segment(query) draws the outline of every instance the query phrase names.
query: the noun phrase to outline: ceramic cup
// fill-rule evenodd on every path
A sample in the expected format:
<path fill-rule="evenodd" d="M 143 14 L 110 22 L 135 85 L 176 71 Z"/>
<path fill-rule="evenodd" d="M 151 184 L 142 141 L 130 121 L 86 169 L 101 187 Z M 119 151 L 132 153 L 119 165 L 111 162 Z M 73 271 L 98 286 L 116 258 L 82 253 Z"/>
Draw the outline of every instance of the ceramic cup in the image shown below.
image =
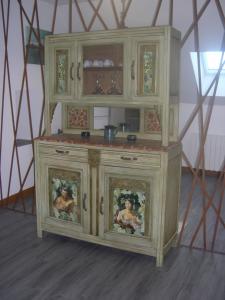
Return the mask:
<path fill-rule="evenodd" d="M 93 63 L 92 60 L 85 60 L 83 66 L 84 64 L 84 68 L 92 67 Z"/>
<path fill-rule="evenodd" d="M 97 60 L 97 59 L 93 61 L 93 66 L 96 67 L 102 67 L 103 65 L 103 61 L 101 60 Z"/>
<path fill-rule="evenodd" d="M 114 65 L 113 61 L 109 59 L 105 59 L 104 62 L 104 66 L 106 67 L 113 66 Z"/>

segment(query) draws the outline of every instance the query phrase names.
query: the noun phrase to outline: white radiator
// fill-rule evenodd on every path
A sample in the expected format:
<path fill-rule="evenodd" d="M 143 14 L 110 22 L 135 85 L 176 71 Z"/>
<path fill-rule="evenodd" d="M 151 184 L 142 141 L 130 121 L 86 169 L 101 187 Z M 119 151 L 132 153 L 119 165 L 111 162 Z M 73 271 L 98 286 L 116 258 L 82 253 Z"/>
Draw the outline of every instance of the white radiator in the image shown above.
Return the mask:
<path fill-rule="evenodd" d="M 207 137 L 204 147 L 205 159 L 205 169 L 208 170 L 216 171 L 220 171 L 225 158 L 225 136 L 221 135 L 210 135 L 210 133 Z M 196 160 L 198 156 L 200 142 L 199 144 L 199 134 L 195 133 L 191 133 L 186 136 L 183 141 L 183 147 L 184 151 L 191 163 L 193 167 L 196 167 Z"/>

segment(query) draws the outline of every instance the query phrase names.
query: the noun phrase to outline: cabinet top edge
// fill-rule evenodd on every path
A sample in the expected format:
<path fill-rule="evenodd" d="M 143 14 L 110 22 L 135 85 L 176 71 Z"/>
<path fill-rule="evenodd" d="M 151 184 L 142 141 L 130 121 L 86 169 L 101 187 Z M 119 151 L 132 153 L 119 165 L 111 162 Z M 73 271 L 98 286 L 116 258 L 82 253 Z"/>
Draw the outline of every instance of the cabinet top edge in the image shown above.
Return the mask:
<path fill-rule="evenodd" d="M 124 138 L 116 138 L 112 141 L 106 141 L 103 137 L 97 136 L 92 136 L 89 138 L 83 138 L 79 135 L 73 134 L 61 134 L 59 135 L 43 136 L 35 139 L 36 142 L 63 144 L 64 146 L 75 145 L 78 147 L 89 148 L 98 148 L 110 150 L 134 151 L 147 152 L 152 151 L 163 152 L 167 152 L 172 149 L 177 147 L 181 147 L 181 144 L 177 142 L 170 143 L 167 147 L 163 146 L 160 141 L 147 140 L 139 139 L 134 142 L 129 142 Z"/>
<path fill-rule="evenodd" d="M 178 39 L 180 39 L 181 35 L 180 31 L 170 26 L 158 26 L 150 27 L 152 26 L 147 26 L 145 27 L 136 27 L 120 29 L 99 30 L 95 31 L 84 32 L 62 33 L 57 34 L 49 35 L 45 37 L 47 41 L 52 41 L 60 39 L 69 37 L 73 37 L 79 39 L 92 37 L 98 38 L 102 37 L 106 35 L 110 38 L 111 37 L 118 36 L 118 34 L 121 36 L 126 35 L 127 37 L 132 36 L 143 33 L 144 34 L 158 35 L 167 34 L 172 36 Z"/>

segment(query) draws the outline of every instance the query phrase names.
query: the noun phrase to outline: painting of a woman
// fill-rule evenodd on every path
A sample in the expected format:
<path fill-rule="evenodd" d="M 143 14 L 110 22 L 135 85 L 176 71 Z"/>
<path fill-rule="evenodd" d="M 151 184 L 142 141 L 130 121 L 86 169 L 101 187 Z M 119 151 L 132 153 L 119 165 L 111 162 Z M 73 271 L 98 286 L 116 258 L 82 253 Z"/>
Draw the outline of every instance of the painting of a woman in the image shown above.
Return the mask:
<path fill-rule="evenodd" d="M 52 215 L 58 219 L 80 223 L 80 207 L 78 201 L 78 193 L 77 189 L 78 187 L 76 182 L 69 180 L 64 180 L 57 178 L 53 178 L 52 181 Z"/>
<path fill-rule="evenodd" d="M 113 211 L 114 209 L 113 225 L 113 229 L 120 233 L 124 233 L 138 235 L 144 235 L 144 215 L 145 197 L 143 193 L 137 193 L 129 191 L 119 190 L 121 189 L 114 189 L 114 204 Z"/>

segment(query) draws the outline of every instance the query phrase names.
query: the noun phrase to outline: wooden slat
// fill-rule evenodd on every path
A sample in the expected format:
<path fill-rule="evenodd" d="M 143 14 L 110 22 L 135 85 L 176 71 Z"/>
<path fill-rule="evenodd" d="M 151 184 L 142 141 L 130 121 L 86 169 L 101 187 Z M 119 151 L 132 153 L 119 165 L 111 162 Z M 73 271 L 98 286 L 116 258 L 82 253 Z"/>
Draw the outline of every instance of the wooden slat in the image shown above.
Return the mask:
<path fill-rule="evenodd" d="M 12 124 L 13 131 L 14 141 L 13 149 L 11 159 L 11 165 L 10 169 L 8 187 L 8 191 L 7 195 L 9 196 L 11 184 L 12 176 L 13 161 L 14 155 L 14 150 L 16 153 L 16 158 L 17 168 L 19 179 L 20 185 L 21 187 L 21 176 L 19 160 L 18 152 L 17 147 L 15 147 L 16 134 L 16 130 L 14 112 L 12 95 L 11 80 L 9 64 L 8 51 L 8 35 L 9 25 L 10 5 L 10 1 L 8 1 L 7 11 L 7 15 L 6 20 L 7 20 L 7 24 L 5 24 L 4 10 L 3 1 L 1 0 L 1 7 L 2 13 L 3 19 L 2 17 L 3 25 L 3 30 L 5 49 L 5 56 L 6 70 L 5 77 L 7 73 L 7 81 L 9 92 L 9 100 L 11 116 Z M 5 89 L 4 87 L 4 91 L 5 93 Z M 3 92 L 3 96 L 4 98 L 4 94 Z"/>
<path fill-rule="evenodd" d="M 186 33 L 181 41 L 181 49 L 188 38 L 189 36 L 192 32 L 197 22 L 199 22 L 200 19 L 208 6 L 211 1 L 212 0 L 207 0 L 202 7 L 198 14 L 196 19 L 190 26 Z"/>
<path fill-rule="evenodd" d="M 100 0 L 97 6 L 97 8 L 94 7 L 93 10 L 94 8 L 94 13 L 89 25 L 87 29 L 87 31 L 90 31 L 95 20 L 99 10 L 103 2 L 103 0 Z M 90 4 L 90 1 L 89 2 Z"/>
<path fill-rule="evenodd" d="M 121 27 L 120 26 L 120 23 L 116 9 L 115 5 L 114 0 L 111 0 L 111 4 L 113 11 L 114 16 L 116 21 L 117 28 Z"/>
<path fill-rule="evenodd" d="M 158 3 L 156 9 L 155 14 L 153 18 L 152 25 L 150 26 L 155 26 L 156 24 L 160 9 L 162 2 L 162 0 L 158 0 Z"/>
<path fill-rule="evenodd" d="M 77 0 L 74 0 L 74 2 L 78 12 L 78 14 L 80 18 L 85 31 L 88 31 L 88 29 L 86 25 L 85 21 L 80 8 L 77 2 Z"/>
<path fill-rule="evenodd" d="M 121 20 L 120 24 L 120 28 L 124 28 L 125 26 L 125 20 L 129 9 L 132 2 L 132 0 L 129 0 L 125 8 L 124 9 L 124 10 Z"/>
<path fill-rule="evenodd" d="M 101 22 L 105 30 L 108 30 L 108 27 L 104 21 L 100 14 L 95 7 L 91 1 L 92 0 L 88 0 L 88 2 L 92 8 L 96 13 L 100 22 Z"/>
<path fill-rule="evenodd" d="M 202 86 L 201 67 L 199 41 L 199 37 L 198 22 L 196 22 L 197 18 L 197 4 L 196 0 L 192 0 L 193 8 L 193 20 L 196 24 L 194 28 L 194 36 L 195 50 L 197 53 L 197 62 L 198 78 L 198 82 L 199 92 L 197 89 L 197 102 L 199 103 L 201 102 L 202 94 Z M 201 174 L 203 180 L 205 185 L 205 157 L 204 148 L 205 142 L 203 138 L 204 137 L 203 130 L 203 107 L 204 106 L 200 105 L 199 114 L 199 121 L 198 123 L 200 128 L 199 143 L 199 149 L 196 162 L 197 167 L 196 167 L 198 171 L 199 168 L 203 170 Z M 203 237 L 204 249 L 206 249 L 206 221 L 204 217 L 203 224 Z M 205 199 L 203 194 L 202 200 L 203 210 L 205 205 Z"/>
<path fill-rule="evenodd" d="M 68 24 L 69 22 L 68 31 L 70 34 L 72 31 L 72 0 L 68 0 L 69 4 L 68 5 L 68 17 L 69 15 L 68 19 L 69 21 Z"/>
<path fill-rule="evenodd" d="M 52 23 L 51 32 L 54 33 L 55 26 L 56 16 L 58 5 L 58 0 L 55 0 L 54 10 L 53 14 L 53 18 Z"/>
<path fill-rule="evenodd" d="M 181 141 L 184 137 L 188 129 L 189 129 L 201 106 L 203 104 L 207 97 L 211 89 L 217 80 L 218 80 L 222 69 L 225 64 L 225 60 L 220 66 L 218 70 L 211 83 L 206 91 L 204 96 L 202 97 L 200 102 L 196 105 L 189 118 L 186 122 L 184 127 L 181 132 L 179 137 L 179 141 Z"/>
<path fill-rule="evenodd" d="M 169 15 L 169 25 L 172 26 L 173 26 L 173 2 L 175 1 L 171 0 L 170 0 Z"/>

